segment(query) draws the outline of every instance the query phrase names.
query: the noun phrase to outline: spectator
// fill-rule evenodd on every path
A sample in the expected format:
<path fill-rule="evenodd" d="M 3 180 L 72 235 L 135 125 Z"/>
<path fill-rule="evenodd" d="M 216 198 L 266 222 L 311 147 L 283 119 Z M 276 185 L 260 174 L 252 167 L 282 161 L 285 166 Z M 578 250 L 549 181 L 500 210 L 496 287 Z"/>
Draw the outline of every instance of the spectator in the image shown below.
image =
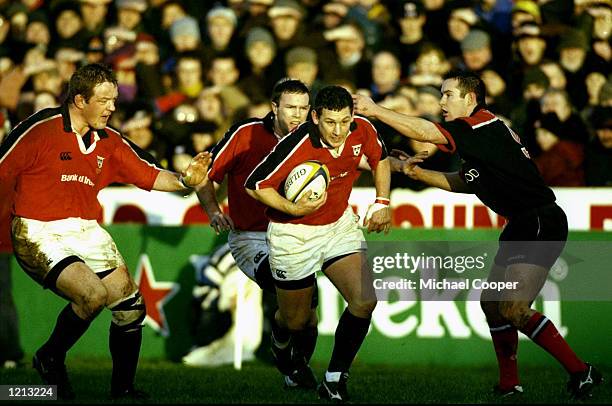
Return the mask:
<path fill-rule="evenodd" d="M 114 51 L 121 48 L 125 45 L 133 43 L 136 39 L 136 34 L 135 32 L 118 27 L 110 27 L 105 29 L 104 34 L 105 48 L 105 54 L 108 55 L 112 54 Z"/>
<path fill-rule="evenodd" d="M 516 29 L 514 34 L 516 43 L 518 47 L 518 53 L 519 61 L 522 65 L 522 70 L 528 67 L 537 65 L 541 62 L 546 50 L 547 44 L 545 39 L 541 35 L 541 30 L 539 26 L 535 24 L 524 24 Z"/>
<path fill-rule="evenodd" d="M 238 58 L 241 54 L 241 47 L 235 37 L 237 18 L 233 10 L 229 8 L 216 6 L 209 11 L 206 16 L 207 37 L 210 42 L 204 48 L 203 61 L 207 70 L 210 66 L 210 61 L 216 56 L 220 54 L 231 54 Z M 240 67 L 243 65 L 242 60 L 238 60 Z"/>
<path fill-rule="evenodd" d="M 489 110 L 498 115 L 505 116 L 507 117 L 512 109 L 513 104 L 509 97 L 506 95 L 507 83 L 503 77 L 493 69 L 485 69 L 479 74 L 484 83 L 486 88 L 486 102 Z"/>
<path fill-rule="evenodd" d="M 245 42 L 245 51 L 249 63 L 250 73 L 239 80 L 239 87 L 246 96 L 250 98 L 255 98 L 260 97 L 267 98 L 273 86 L 281 75 L 273 62 L 276 52 L 276 45 L 273 37 L 267 29 L 260 27 L 255 27 L 249 32 Z"/>
<path fill-rule="evenodd" d="M 80 0 L 80 11 L 83 18 L 84 27 L 87 37 L 101 36 L 105 27 L 105 22 L 108 11 L 108 4 L 113 0 Z"/>
<path fill-rule="evenodd" d="M 409 78 L 409 82 L 415 86 L 424 86 L 429 85 L 438 87 L 442 82 L 443 75 L 450 70 L 450 64 L 446 59 L 444 52 L 439 48 L 432 44 L 425 44 L 422 49 L 412 69 Z"/>
<path fill-rule="evenodd" d="M 470 8 L 457 8 L 452 11 L 448 20 L 448 25 L 447 30 L 449 34 L 449 41 L 446 41 L 444 45 L 444 51 L 448 57 L 461 57 L 461 52 L 460 43 L 466 38 L 470 31 L 478 22 L 478 17 L 474 11 Z"/>
<path fill-rule="evenodd" d="M 256 26 L 269 27 L 268 9 L 274 4 L 274 0 L 245 0 L 248 4 L 246 16 L 245 16 L 243 25 L 241 28 L 240 36 L 244 38 L 250 29 Z"/>
<path fill-rule="evenodd" d="M 170 39 L 176 53 L 193 52 L 202 52 L 201 36 L 199 27 L 196 19 L 190 16 L 186 16 L 175 20 L 170 27 Z"/>
<path fill-rule="evenodd" d="M 417 89 L 417 100 L 416 107 L 419 116 L 434 122 L 439 122 L 441 118 L 441 108 L 439 102 L 442 96 L 438 88 L 431 86 L 423 86 L 418 88 Z"/>
<path fill-rule="evenodd" d="M 55 95 L 50 92 L 43 90 L 35 94 L 33 105 L 33 112 L 37 112 L 43 109 L 47 108 L 56 107 L 60 105 Z"/>
<path fill-rule="evenodd" d="M 66 1 L 57 5 L 54 10 L 55 34 L 52 44 L 55 48 L 68 47 L 79 49 L 84 49 L 87 44 L 87 34 L 84 28 L 79 6 L 77 3 Z"/>
<path fill-rule="evenodd" d="M 466 68 L 478 74 L 488 66 L 490 69 L 493 56 L 491 49 L 490 36 L 485 31 L 479 30 L 472 30 L 461 42 L 461 47 L 463 62 Z"/>
<path fill-rule="evenodd" d="M 104 43 L 101 37 L 95 36 L 89 39 L 88 45 L 86 49 L 85 59 L 86 59 L 85 63 L 101 63 L 104 58 Z"/>
<path fill-rule="evenodd" d="M 580 30 L 572 29 L 562 35 L 559 45 L 559 57 L 560 63 L 565 72 L 567 79 L 567 90 L 571 97 L 572 102 L 578 109 L 582 109 L 586 104 L 588 97 L 585 87 L 585 79 L 586 73 L 584 67 L 584 63 L 586 59 L 589 44 L 585 34 Z"/>
<path fill-rule="evenodd" d="M 585 184 L 584 179 L 584 146 L 572 139 L 564 136 L 567 132 L 563 130 L 563 124 L 555 114 L 549 113 L 543 115 L 536 130 L 536 139 L 542 152 L 538 157 L 534 160 L 545 183 L 549 186 L 582 186 Z"/>
<path fill-rule="evenodd" d="M 567 92 L 560 90 L 549 89 L 542 98 L 541 103 L 541 111 L 543 116 L 549 113 L 554 113 L 560 123 L 561 129 L 560 137 L 574 141 L 582 145 L 586 144 L 588 140 L 589 134 L 586 124 L 578 112 L 574 111 L 570 97 Z"/>
<path fill-rule="evenodd" d="M 589 186 L 612 186 L 612 107 L 603 107 L 596 110 L 592 117 L 592 121 L 595 132 L 595 136 L 588 145 L 586 152 L 586 162 L 585 166 L 586 184 Z"/>
<path fill-rule="evenodd" d="M 583 110 L 584 113 L 590 110 L 599 105 L 600 95 L 601 91 L 606 83 L 606 77 L 604 73 L 600 71 L 595 70 L 587 73 L 585 80 L 585 86 L 587 91 L 588 97 L 588 101 L 586 106 Z M 584 116 L 588 116 L 588 114 L 584 114 Z"/>
<path fill-rule="evenodd" d="M 191 140 L 190 151 L 192 155 L 209 150 L 213 146 L 215 145 L 215 134 L 219 127 L 214 122 L 202 120 L 199 120 L 191 124 L 190 128 L 191 132 Z"/>
<path fill-rule="evenodd" d="M 50 45 L 51 35 L 49 28 L 49 23 L 48 19 L 43 11 L 36 11 L 29 15 L 28 23 L 25 32 L 25 42 L 28 44 L 40 45 L 47 47 Z"/>
<path fill-rule="evenodd" d="M 132 113 L 128 114 L 121 129 L 123 134 L 136 145 L 153 156 L 164 168 L 168 168 L 168 163 L 165 155 L 167 146 L 161 137 L 154 134 L 152 127 L 152 113 L 144 108 L 136 107 Z"/>
<path fill-rule="evenodd" d="M 139 98 L 151 100 L 161 96 L 164 91 L 161 85 L 163 83 L 160 65 L 160 57 L 159 48 L 153 36 L 141 33 L 137 35 L 135 59 L 136 59 L 136 78 L 139 91 Z"/>
<path fill-rule="evenodd" d="M 564 72 L 559 63 L 553 60 L 549 59 L 543 59 L 539 66 L 541 70 L 545 73 L 549 80 L 551 88 L 559 90 L 565 90 L 567 85 L 567 80 Z"/>
<path fill-rule="evenodd" d="M 177 90 L 190 100 L 195 100 L 203 89 L 204 85 L 203 70 L 201 61 L 194 53 L 187 53 L 179 56 L 176 66 L 176 78 Z"/>
<path fill-rule="evenodd" d="M 520 26 L 521 26 L 525 23 L 533 23 L 539 26 L 542 22 L 541 15 L 539 6 L 535 1 L 529 0 L 517 0 L 512 8 L 511 19 L 511 24 L 513 29 L 516 30 Z"/>
<path fill-rule="evenodd" d="M 539 155 L 540 149 L 535 139 L 535 122 L 540 118 L 540 100 L 549 86 L 549 81 L 547 76 L 543 73 L 541 69 L 535 67 L 528 70 L 524 76 L 522 86 L 522 97 L 511 112 L 511 117 L 512 127 L 522 136 L 522 143 L 526 146 L 532 157 Z"/>
<path fill-rule="evenodd" d="M 401 55 L 402 73 L 407 75 L 409 66 L 415 61 L 420 53 L 423 46 L 428 40 L 424 33 L 424 28 L 427 18 L 424 7 L 420 1 L 401 1 L 401 7 L 397 15 L 397 19 L 400 29 L 399 45 L 397 54 Z"/>
<path fill-rule="evenodd" d="M 142 32 L 144 28 L 142 20 L 142 13 L 144 13 L 147 8 L 147 0 L 116 0 L 117 14 L 117 24 L 118 26 L 137 33 Z"/>
<path fill-rule="evenodd" d="M 365 51 L 365 43 L 362 31 L 356 25 L 346 24 L 336 28 L 325 32 L 324 36 L 327 41 L 334 42 L 337 60 L 337 63 L 329 63 L 333 61 L 325 61 L 325 65 L 321 67 L 326 76 L 323 79 L 328 83 L 333 83 L 340 79 L 347 81 L 354 87 L 361 88 L 368 88 L 371 71 L 371 65 L 366 56 Z M 324 63 L 323 59 L 320 63 Z"/>
<path fill-rule="evenodd" d="M 593 52 L 590 56 L 589 64 L 592 66 L 600 65 L 605 66 L 609 69 L 609 65 L 612 59 L 612 47 L 610 44 L 610 37 L 612 34 L 612 8 L 610 4 L 603 2 L 596 2 L 589 5 L 587 9 L 588 13 L 592 16 L 593 20 L 592 29 L 592 42 L 591 47 Z"/>
<path fill-rule="evenodd" d="M 310 91 L 310 96 L 312 100 L 321 88 L 325 86 L 324 82 L 318 78 L 318 74 L 319 68 L 317 54 L 312 48 L 306 47 L 295 47 L 288 51 L 285 58 L 286 70 L 286 76 L 292 78 L 299 80 L 306 84 Z"/>
<path fill-rule="evenodd" d="M 389 51 L 380 51 L 372 58 L 372 84 L 370 87 L 372 98 L 377 102 L 396 92 L 400 84 L 401 76 L 401 65 L 396 55 Z"/>
<path fill-rule="evenodd" d="M 337 27 L 341 25 L 345 18 L 348 12 L 348 6 L 339 0 L 334 0 L 336 1 L 331 1 L 323 5 L 322 25 L 324 30 L 329 30 Z"/>

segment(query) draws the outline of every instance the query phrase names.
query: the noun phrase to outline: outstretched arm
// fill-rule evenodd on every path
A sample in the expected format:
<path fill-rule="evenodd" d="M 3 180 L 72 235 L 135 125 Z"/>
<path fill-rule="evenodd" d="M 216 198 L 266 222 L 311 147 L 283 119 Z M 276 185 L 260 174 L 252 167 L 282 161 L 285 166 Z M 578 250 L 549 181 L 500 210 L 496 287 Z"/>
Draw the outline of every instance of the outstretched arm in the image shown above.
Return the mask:
<path fill-rule="evenodd" d="M 192 159 L 188 167 L 183 174 L 180 174 L 165 170 L 160 171 L 153 186 L 153 190 L 174 192 L 175 191 L 188 191 L 204 182 L 208 182 L 207 175 L 207 171 L 211 161 L 211 154 L 208 152 L 201 152 Z"/>
<path fill-rule="evenodd" d="M 234 225 L 232 219 L 222 211 L 217 199 L 215 189 L 213 182 L 209 181 L 196 187 L 196 193 L 201 205 L 206 212 L 209 218 L 211 227 L 214 229 L 217 234 L 223 231 L 234 230 Z"/>
<path fill-rule="evenodd" d="M 460 176 L 458 172 L 446 173 L 420 168 L 417 164 L 423 161 L 427 154 L 420 153 L 414 156 L 411 156 L 400 150 L 393 150 L 391 154 L 396 160 L 397 168 L 396 172 L 401 172 L 413 179 L 420 181 L 428 185 L 440 188 L 447 191 L 459 193 L 473 193 L 469 187 Z"/>
<path fill-rule="evenodd" d="M 383 107 L 373 102 L 371 98 L 361 95 L 353 95 L 354 107 L 354 113 L 372 117 L 385 123 L 404 135 L 415 140 L 423 142 L 428 142 L 436 144 L 448 144 L 447 140 L 433 122 L 421 118 L 408 116 Z"/>
<path fill-rule="evenodd" d="M 424 183 L 447 191 L 459 193 L 472 193 L 471 189 L 467 185 L 460 176 L 458 172 L 448 173 L 424 169 L 417 166 L 416 165 L 413 171 L 415 175 L 411 177 Z"/>

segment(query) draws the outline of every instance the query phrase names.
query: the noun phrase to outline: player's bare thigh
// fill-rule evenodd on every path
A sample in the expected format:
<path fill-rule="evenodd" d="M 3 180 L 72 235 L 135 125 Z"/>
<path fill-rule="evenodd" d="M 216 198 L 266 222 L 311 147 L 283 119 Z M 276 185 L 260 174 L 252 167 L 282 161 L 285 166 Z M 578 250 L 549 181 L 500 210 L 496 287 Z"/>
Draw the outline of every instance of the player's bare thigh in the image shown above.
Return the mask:
<path fill-rule="evenodd" d="M 79 317 L 88 320 L 93 319 L 103 308 L 106 305 L 108 296 L 106 289 L 97 275 L 84 263 L 79 261 L 71 264 L 61 271 L 55 283 L 55 290 L 62 296 L 74 303 L 73 308 Z"/>
<path fill-rule="evenodd" d="M 323 271 L 342 295 L 347 302 L 351 313 L 359 317 L 369 317 L 376 304 L 376 297 L 373 285 L 373 280 L 371 272 L 367 263 L 366 254 L 363 252 L 356 252 L 337 260 Z"/>

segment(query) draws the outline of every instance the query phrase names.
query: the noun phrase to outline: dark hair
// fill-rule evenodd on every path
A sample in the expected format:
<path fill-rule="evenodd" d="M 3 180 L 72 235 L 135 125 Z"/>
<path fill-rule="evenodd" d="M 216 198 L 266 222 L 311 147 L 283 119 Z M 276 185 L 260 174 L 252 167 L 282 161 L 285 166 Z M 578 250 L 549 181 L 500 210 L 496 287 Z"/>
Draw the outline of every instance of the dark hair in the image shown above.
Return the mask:
<path fill-rule="evenodd" d="M 455 79 L 458 81 L 458 88 L 460 91 L 460 96 L 464 97 L 467 93 L 474 92 L 476 96 L 476 101 L 479 106 L 486 106 L 485 95 L 486 97 L 486 88 L 484 83 L 481 78 L 472 72 L 466 71 L 453 71 L 444 76 L 444 80 Z"/>
<path fill-rule="evenodd" d="M 340 86 L 328 86 L 321 89 L 317 94 L 313 108 L 316 112 L 318 116 L 320 116 L 324 108 L 333 111 L 340 111 L 349 106 L 350 111 L 353 112 L 353 100 L 351 94 L 344 88 Z"/>
<path fill-rule="evenodd" d="M 308 87 L 304 83 L 299 80 L 287 78 L 283 78 L 276 83 L 274 87 L 272 92 L 271 101 L 278 105 L 282 94 L 286 93 L 293 94 L 306 94 L 310 95 Z"/>
<path fill-rule="evenodd" d="M 97 85 L 107 82 L 109 82 L 117 86 L 117 81 L 111 69 L 105 65 L 95 63 L 86 65 L 80 68 L 74 73 L 70 79 L 67 100 L 68 104 L 73 104 L 76 95 L 82 95 L 87 103 L 92 96 L 94 89 Z"/>

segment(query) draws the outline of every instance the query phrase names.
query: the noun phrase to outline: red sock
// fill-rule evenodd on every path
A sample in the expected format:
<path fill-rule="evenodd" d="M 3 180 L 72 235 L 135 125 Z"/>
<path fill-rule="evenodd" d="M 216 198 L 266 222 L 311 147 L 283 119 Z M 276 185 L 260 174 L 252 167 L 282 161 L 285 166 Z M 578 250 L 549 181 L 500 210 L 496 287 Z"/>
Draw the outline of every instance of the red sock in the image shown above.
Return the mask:
<path fill-rule="evenodd" d="M 498 362 L 499 370 L 499 388 L 502 390 L 510 389 L 519 384 L 517 360 L 518 334 L 517 329 L 509 324 L 498 327 L 490 327 L 490 331 Z"/>
<path fill-rule="evenodd" d="M 580 360 L 564 339 L 550 320 L 546 318 L 542 313 L 535 312 L 524 327 L 520 331 L 527 335 L 530 339 L 543 348 L 562 364 L 569 374 L 586 370 L 587 366 L 582 360 Z"/>

